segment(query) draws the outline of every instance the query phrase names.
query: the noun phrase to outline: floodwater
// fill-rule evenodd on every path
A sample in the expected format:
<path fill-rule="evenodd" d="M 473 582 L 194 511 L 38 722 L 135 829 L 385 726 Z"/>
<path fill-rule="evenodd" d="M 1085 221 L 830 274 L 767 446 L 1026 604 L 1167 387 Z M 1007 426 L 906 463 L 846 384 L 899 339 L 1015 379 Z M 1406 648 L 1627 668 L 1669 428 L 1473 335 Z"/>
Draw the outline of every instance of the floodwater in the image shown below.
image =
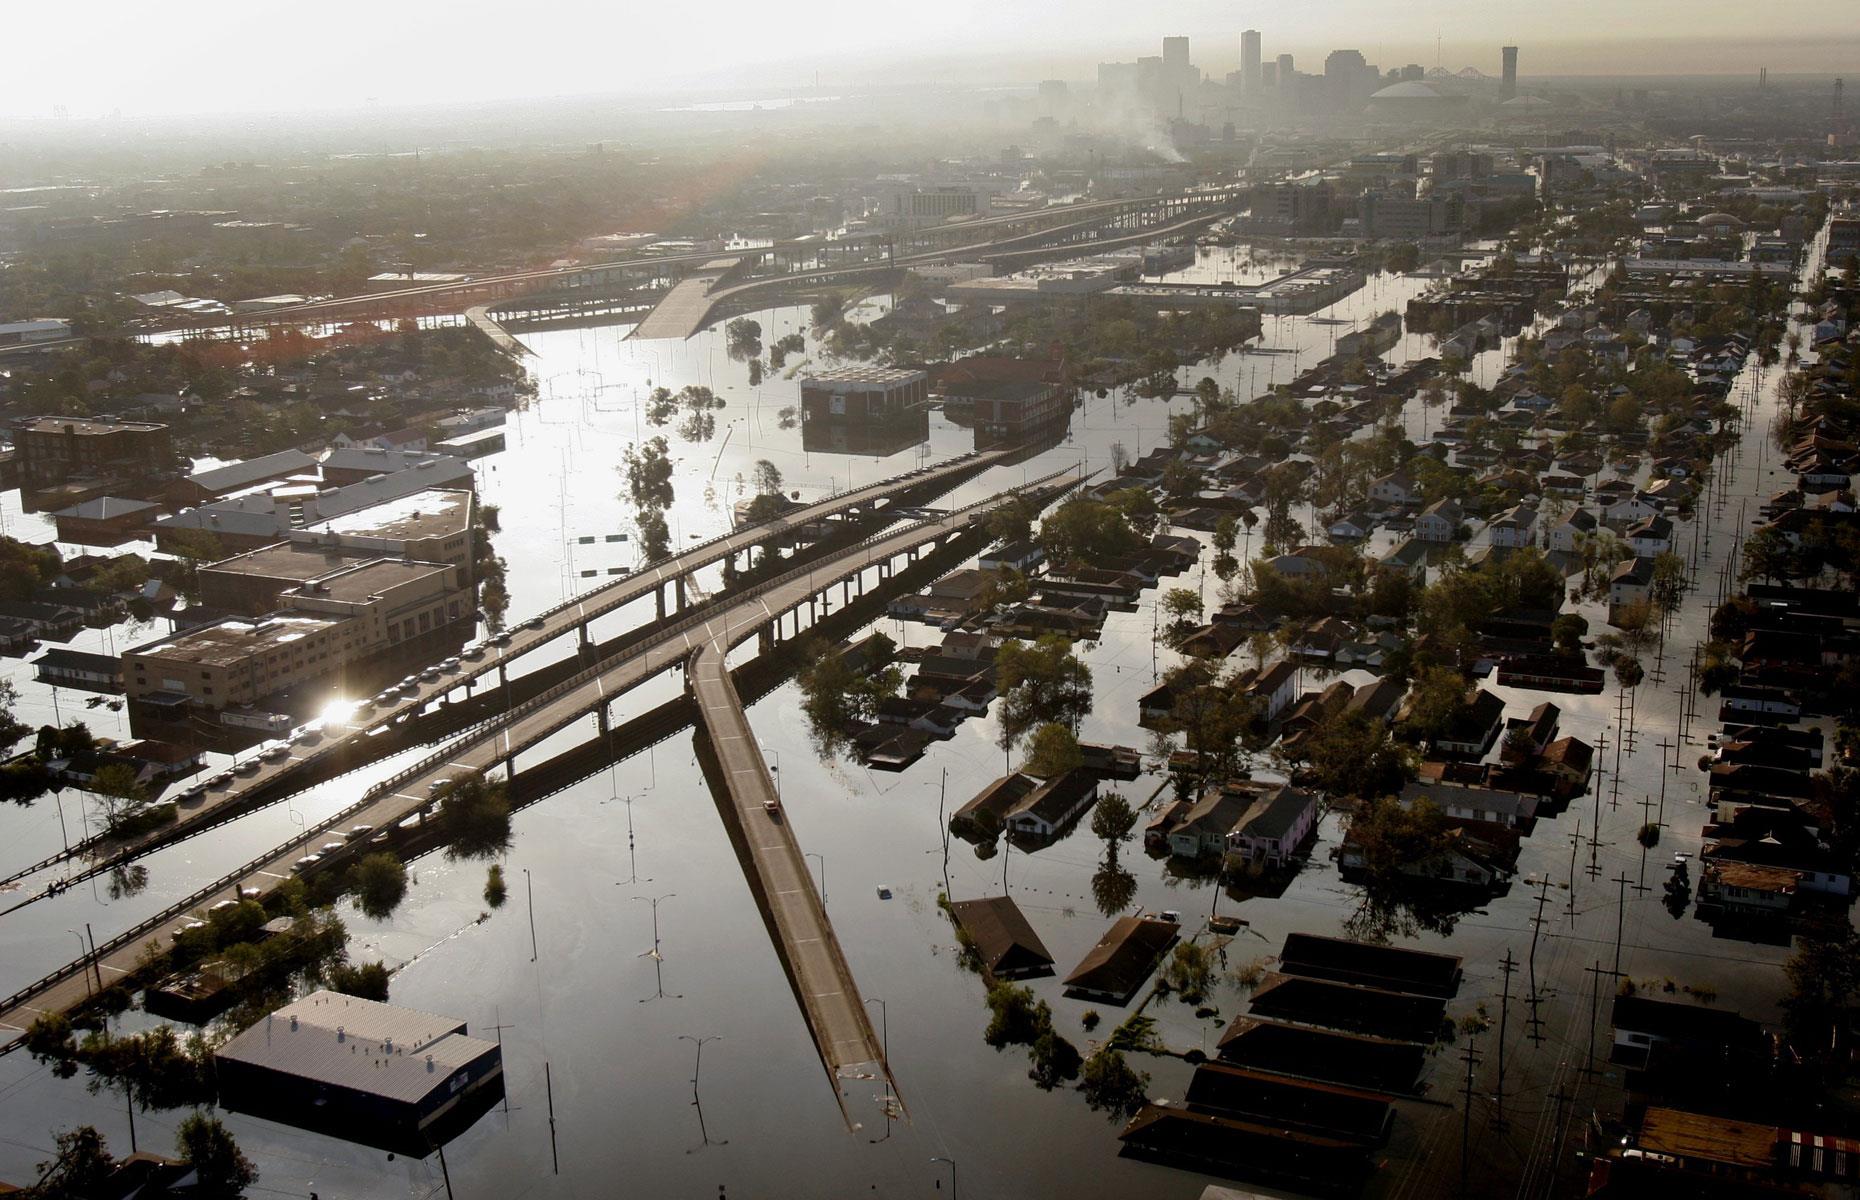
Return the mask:
<path fill-rule="evenodd" d="M 943 817 L 1002 771 L 991 718 L 974 719 L 899 775 L 816 756 L 792 684 L 755 703 L 748 714 L 780 778 L 786 812 L 814 867 L 855 979 L 880 1019 L 908 1120 L 848 1132 L 684 733 L 517 814 L 505 868 L 510 900 L 487 913 L 483 864 L 419 859 L 406 903 L 381 923 L 347 910 L 355 957 L 389 962 L 395 1002 L 460 1017 L 504 1044 L 510 1099 L 445 1150 L 455 1195 L 936 1196 L 954 1169 L 967 1196 L 1195 1197 L 1206 1177 L 1118 1158 L 1114 1126 L 1069 1090 L 1042 1093 L 1027 1078 L 1024 1050 L 987 1048 L 981 982 L 958 966 L 936 895 L 996 895 L 1006 884 L 1066 974 L 1109 924 L 1091 899 L 1105 850 L 1084 827 L 1047 849 L 984 859 L 943 833 Z M 758 459 L 770 461 L 806 500 L 970 450 L 971 434 L 933 414 L 927 444 L 881 459 L 807 452 L 781 410 L 798 404 L 796 357 L 753 389 L 716 328 L 686 342 L 625 342 L 626 325 L 526 334 L 540 396 L 507 422 L 509 449 L 480 463 L 480 495 L 502 510 L 496 548 L 508 561 L 514 621 L 636 565 L 637 542 L 618 467 L 624 449 L 644 436 L 665 435 L 677 460 L 671 528 L 680 546 L 722 530 Z M 1587 1102 L 1610 1083 L 1570 1077 L 1588 1035 L 1590 964 L 1613 961 L 1619 919 L 1623 973 L 1715 989 L 1726 1003 L 1771 1020 L 1780 949 L 1714 940 L 1708 927 L 1661 908 L 1659 863 L 1675 848 L 1696 850 L 1703 805 L 1693 770 L 1670 775 L 1663 842 L 1650 857 L 1632 839 L 1663 776 L 1655 741 L 1675 727 L 1672 675 L 1639 689 L 1637 750 L 1623 759 L 1620 806 L 1603 801 L 1597 842 L 1589 801 L 1537 826 L 1510 893 L 1418 944 L 1465 956 L 1466 979 L 1453 1013 L 1500 1009 L 1500 958 L 1531 955 L 1539 877 L 1549 880 L 1534 959 L 1544 1043 L 1528 1039 L 1523 972 L 1510 979 L 1506 1135 L 1481 1134 L 1482 1160 L 1515 1179 L 1562 1083 Z M 91 922 L 100 941 L 238 860 L 334 810 L 394 764 L 384 763 L 150 857 L 148 891 L 120 901 L 86 886 L 4 918 L 3 992 L 72 957 L 70 930 Z M 431 1196 L 443 1190 L 438 1160 L 408 1160 L 233 1114 L 227 1120 L 271 1193 L 352 1197 Z M 1381 276 L 1317 318 L 1268 317 L 1261 344 L 1181 372 L 1186 385 L 1207 374 L 1250 395 L 1317 362 L 1342 333 L 1406 302 L 1426 281 Z M 126 1148 L 123 1108 L 14 1054 L 0 1060 L 0 1179 L 27 1180 L 58 1129 L 89 1122 Z M 1173 659 L 1153 641 L 1153 591 L 1140 612 L 1113 614 L 1084 654 L 1097 684 L 1086 739 L 1146 746 L 1135 703 Z M 1074 462 L 1106 468 L 1115 443 L 1137 456 L 1165 439 L 1168 416 L 1189 402 L 1112 396 L 1085 398 L 1063 445 L 955 490 L 958 503 Z M 1339 836 L 1332 817 L 1308 865 L 1282 897 L 1221 904 L 1251 922 L 1228 953 L 1232 967 L 1271 954 L 1289 931 L 1337 932 L 1358 906 L 1327 857 Z M 1374 1194 L 1445 1194 L 1458 1168 L 1458 1113 L 1437 1103 L 1406 1103 Z M 705 439 L 647 425 L 642 402 L 651 385 L 711 387 L 725 402 Z M 1203 882 L 1176 880 L 1132 843 L 1119 856 L 1137 882 L 1133 905 L 1201 914 L 1215 898 Z M 1705 595 L 1732 533 L 1738 500 L 1770 490 L 1759 418 L 1729 488 L 1730 510 L 1703 538 Z M 1149 1006 L 1165 1041 L 1178 1052 L 1211 1046 L 1245 994 L 1224 984 L 1211 1021 L 1172 999 Z M 10 869 L 57 846 L 50 800 L 0 813 Z M 1564 732 L 1615 746 L 1613 687 L 1601 697 L 1559 697 Z M 1032 983 L 1063 1034 L 1085 1051 L 1123 1017 L 1113 1008 L 1092 1035 L 1054 978 Z M 1181 1096 L 1190 1069 L 1177 1059 L 1134 1056 L 1155 1097 Z M 1694 594 L 1668 638 L 1669 671 L 1697 638 L 1706 605 Z M 1457 1098 L 1457 1049 L 1441 1049 L 1427 1080 L 1436 1101 Z M 637 715 L 680 686 L 667 676 L 620 699 L 615 717 Z M 807 328 L 805 308 L 760 312 L 764 343 Z M 142 1146 L 162 1149 L 182 1113 L 137 1114 Z M 1491 1035 L 1483 1039 L 1475 1121 L 1491 1119 Z M 535 762 L 590 736 L 591 717 L 526 756 Z M 885 620 L 876 626 L 911 646 L 939 640 L 928 628 Z M 1430 353 L 1426 338 L 1407 336 L 1387 357 L 1395 363 Z M 1518 716 L 1545 696 L 1494 687 Z M 1212 574 L 1200 569 L 1168 584 L 1198 587 L 1217 604 Z M 597 628 L 605 636 L 645 618 L 635 605 Z M 1770 404 L 1779 372 L 1741 382 Z M 1472 368 L 1488 384 L 1503 362 L 1491 351 Z M 23 683 L 30 720 L 50 697 Z M 1119 786 L 1146 801 L 1161 779 Z M 663 963 L 651 959 L 655 896 Z"/>

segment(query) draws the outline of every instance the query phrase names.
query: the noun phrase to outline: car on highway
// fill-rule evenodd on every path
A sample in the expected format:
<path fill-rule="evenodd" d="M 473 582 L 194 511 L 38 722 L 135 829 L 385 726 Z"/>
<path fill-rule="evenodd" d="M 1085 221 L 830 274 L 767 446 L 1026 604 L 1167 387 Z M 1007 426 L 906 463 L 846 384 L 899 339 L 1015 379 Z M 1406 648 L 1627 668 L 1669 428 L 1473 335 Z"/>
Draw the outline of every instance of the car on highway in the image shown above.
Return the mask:
<path fill-rule="evenodd" d="M 313 853 L 297 859 L 292 866 L 292 872 L 297 873 L 302 873 L 321 861 L 321 855 Z"/>
<path fill-rule="evenodd" d="M 209 914 L 220 912 L 239 907 L 239 901 L 234 899 L 225 899 L 212 904 L 207 910 Z"/>
<path fill-rule="evenodd" d="M 199 921 L 189 921 L 171 931 L 170 935 L 171 941 L 177 942 L 184 936 L 192 931 L 206 928 L 206 923 Z"/>
<path fill-rule="evenodd" d="M 207 782 L 206 786 L 210 788 L 223 788 L 233 780 L 233 773 L 229 770 L 224 770 L 211 777 Z"/>
<path fill-rule="evenodd" d="M 319 854 L 326 855 L 334 853 L 344 848 L 347 842 L 339 839 L 323 843 L 319 850 Z"/>
<path fill-rule="evenodd" d="M 426 682 L 434 682 L 440 679 L 440 671 L 436 668 L 430 668 L 420 673 L 419 680 Z"/>
<path fill-rule="evenodd" d="M 374 832 L 375 826 L 364 823 L 353 825 L 346 834 L 347 840 L 351 842 L 361 840 Z"/>
<path fill-rule="evenodd" d="M 461 666 L 461 659 L 457 657 L 449 657 L 440 664 L 440 670 L 447 672 L 457 671 Z"/>
<path fill-rule="evenodd" d="M 489 639 L 489 644 L 498 647 L 505 647 L 510 645 L 512 638 L 508 632 L 500 632 Z"/>
<path fill-rule="evenodd" d="M 233 770 L 236 775 L 248 775 L 256 773 L 261 765 L 258 757 L 254 757 L 236 764 Z"/>
<path fill-rule="evenodd" d="M 179 803 L 183 805 L 191 805 L 199 803 L 205 798 L 207 785 L 201 784 L 189 788 L 182 792 L 178 798 Z"/>
<path fill-rule="evenodd" d="M 428 787 L 429 793 L 437 793 L 450 785 L 451 781 L 449 777 L 441 777 L 430 781 Z"/>
<path fill-rule="evenodd" d="M 765 811 L 773 817 L 779 817 L 781 812 L 779 799 L 771 798 L 764 801 L 764 805 Z"/>
<path fill-rule="evenodd" d="M 410 698 L 418 695 L 420 689 L 418 681 L 403 682 L 398 686 L 398 690 L 402 696 Z"/>
<path fill-rule="evenodd" d="M 467 660 L 476 661 L 482 658 L 486 652 L 484 645 L 474 645 L 466 648 L 462 653 L 462 657 Z"/>
<path fill-rule="evenodd" d="M 291 739 L 291 743 L 299 746 L 312 744 L 321 740 L 323 732 L 314 728 L 308 728 L 299 732 Z"/>
<path fill-rule="evenodd" d="M 241 899 L 258 899 L 262 893 L 261 889 L 255 886 L 250 886 L 242 885 L 238 888 L 238 892 Z"/>
<path fill-rule="evenodd" d="M 267 748 L 262 752 L 261 756 L 265 761 L 276 762 L 287 759 L 290 755 L 289 743 L 278 743 Z"/>

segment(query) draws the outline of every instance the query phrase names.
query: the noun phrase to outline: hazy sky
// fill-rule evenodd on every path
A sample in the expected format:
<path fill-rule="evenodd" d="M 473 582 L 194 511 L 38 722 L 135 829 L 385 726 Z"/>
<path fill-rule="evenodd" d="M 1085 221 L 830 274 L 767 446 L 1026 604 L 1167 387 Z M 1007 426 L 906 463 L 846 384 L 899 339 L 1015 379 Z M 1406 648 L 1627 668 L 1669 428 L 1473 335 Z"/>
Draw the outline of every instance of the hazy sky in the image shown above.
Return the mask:
<path fill-rule="evenodd" d="M 309 4 L 269 0 L 81 0 L 76 4 L 5 3 L 5 69 L 0 71 L 0 116 L 47 116 L 60 104 L 74 116 L 287 110 L 550 95 L 740 88 L 780 91 L 820 80 L 827 86 L 943 78 L 1016 82 L 1047 76 L 1089 79 L 1094 62 L 1152 53 L 1163 34 L 1190 35 L 1197 64 L 1218 75 L 1235 67 L 1239 29 L 1260 28 L 1268 56 L 1288 51 L 1314 66 L 1329 48 L 1354 46 L 1385 67 L 1411 61 L 1433 66 L 1438 35 L 1443 65 L 1496 71 L 1499 44 L 1520 44 L 1524 74 L 1729 72 L 1860 71 L 1855 0 L 1761 5 L 1750 0 L 1313 0 L 943 0 L 930 4 L 893 4 L 878 0 L 713 0 L 703 3 L 627 0 L 315 0 Z"/>

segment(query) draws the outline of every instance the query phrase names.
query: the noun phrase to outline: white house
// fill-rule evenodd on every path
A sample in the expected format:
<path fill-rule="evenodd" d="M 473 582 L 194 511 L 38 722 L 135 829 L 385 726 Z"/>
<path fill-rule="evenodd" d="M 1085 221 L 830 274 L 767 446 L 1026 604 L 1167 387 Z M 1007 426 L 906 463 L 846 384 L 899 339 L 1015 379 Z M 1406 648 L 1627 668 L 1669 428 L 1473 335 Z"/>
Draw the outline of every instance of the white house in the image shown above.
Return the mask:
<path fill-rule="evenodd" d="M 1619 564 L 1611 576 L 1609 598 L 1611 623 L 1622 608 L 1647 599 L 1650 593 L 1653 580 L 1653 559 L 1644 557 L 1637 557 Z"/>
<path fill-rule="evenodd" d="M 1624 535 L 1637 556 L 1651 558 L 1668 551 L 1672 548 L 1673 522 L 1664 516 L 1654 515 L 1637 522 L 1626 530 Z"/>
<path fill-rule="evenodd" d="M 1429 505 L 1414 521 L 1413 535 L 1416 539 L 1427 542 L 1444 543 L 1454 540 L 1463 522 L 1463 510 L 1456 500 L 1444 498 Z"/>
<path fill-rule="evenodd" d="M 1580 552 L 1584 542 L 1593 536 L 1601 526 L 1595 515 L 1586 509 L 1575 509 L 1564 520 L 1550 529 L 1548 533 L 1548 546 L 1551 551 L 1572 554 Z"/>
<path fill-rule="evenodd" d="M 1277 718 L 1295 699 L 1298 668 L 1292 663 L 1282 660 L 1269 666 L 1252 677 L 1244 686 L 1243 692 L 1260 703 L 1264 717 L 1269 721 Z"/>
<path fill-rule="evenodd" d="M 1636 492 L 1605 504 L 1602 511 L 1604 522 L 1612 527 L 1623 528 L 1660 514 L 1660 508 L 1643 494 Z"/>
<path fill-rule="evenodd" d="M 1414 504 L 1419 498 L 1419 491 L 1415 481 L 1405 470 L 1399 470 L 1372 481 L 1369 488 L 1369 498 L 1378 503 L 1399 506 Z"/>
<path fill-rule="evenodd" d="M 1317 818 L 1318 806 L 1315 797 L 1293 786 L 1281 785 L 1256 800 L 1226 837 L 1226 850 L 1250 865 L 1282 867 L 1310 834 Z"/>
<path fill-rule="evenodd" d="M 1533 545 L 1538 514 L 1532 506 L 1519 504 L 1494 518 L 1489 527 L 1491 545 L 1501 547 L 1524 547 Z"/>

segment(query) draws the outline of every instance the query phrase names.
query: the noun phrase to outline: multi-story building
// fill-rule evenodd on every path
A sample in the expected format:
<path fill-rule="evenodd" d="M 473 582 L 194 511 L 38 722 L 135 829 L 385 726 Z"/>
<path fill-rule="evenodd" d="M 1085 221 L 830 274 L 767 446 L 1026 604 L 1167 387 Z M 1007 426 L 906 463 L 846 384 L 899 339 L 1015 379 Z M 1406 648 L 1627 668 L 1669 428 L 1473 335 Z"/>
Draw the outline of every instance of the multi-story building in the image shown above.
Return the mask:
<path fill-rule="evenodd" d="M 924 371 L 870 366 L 863 366 L 831 371 L 801 379 L 803 420 L 831 424 L 875 424 L 897 419 L 926 406 L 928 398 L 928 376 Z"/>
<path fill-rule="evenodd" d="M 248 705 L 326 681 L 343 690 L 365 691 L 395 648 L 457 627 L 469 628 L 475 606 L 458 568 L 443 564 L 376 559 L 342 566 L 283 592 L 281 610 L 255 619 L 228 619 L 173 635 L 123 654 L 125 691 L 132 702 L 178 716 L 185 709 L 219 710 Z"/>
<path fill-rule="evenodd" d="M 1513 99 L 1517 94 L 1518 46 L 1506 46 L 1501 48 L 1502 62 L 1501 89 L 1501 101 Z"/>
<path fill-rule="evenodd" d="M 20 421 L 12 430 L 21 483 L 26 490 L 39 490 L 85 479 L 101 482 L 147 480 L 165 476 L 177 466 L 168 426 L 156 423 L 58 416 L 37 416 Z"/>
<path fill-rule="evenodd" d="M 1263 86 L 1261 67 L 1261 36 L 1259 30 L 1245 30 L 1241 36 L 1241 83 L 1243 95 L 1250 97 L 1257 97 Z"/>
<path fill-rule="evenodd" d="M 960 385 L 945 391 L 945 403 L 968 404 L 973 414 L 978 442 L 998 444 L 1018 442 L 1061 427 L 1065 422 L 1071 407 L 1069 392 L 1052 383 L 1041 381 L 996 381 Z"/>
<path fill-rule="evenodd" d="M 1464 202 L 1457 194 L 1433 195 L 1421 198 L 1378 192 L 1365 192 L 1359 202 L 1361 231 L 1365 237 L 1416 241 L 1458 234 L 1464 228 Z"/>

